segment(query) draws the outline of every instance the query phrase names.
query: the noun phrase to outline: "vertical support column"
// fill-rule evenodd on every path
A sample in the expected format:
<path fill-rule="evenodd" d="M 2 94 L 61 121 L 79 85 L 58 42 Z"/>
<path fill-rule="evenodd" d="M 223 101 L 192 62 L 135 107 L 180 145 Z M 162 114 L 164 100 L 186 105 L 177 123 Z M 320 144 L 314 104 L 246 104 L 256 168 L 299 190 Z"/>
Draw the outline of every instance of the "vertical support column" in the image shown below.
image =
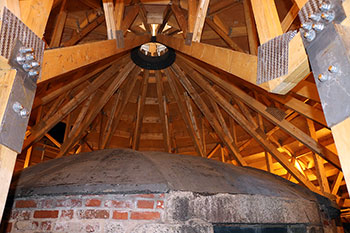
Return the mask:
<path fill-rule="evenodd" d="M 124 0 L 117 0 L 115 4 L 115 17 L 116 29 L 116 33 L 117 47 L 120 48 L 124 48 L 124 33 L 121 27 L 122 25 L 124 15 L 125 5 Z"/>
<path fill-rule="evenodd" d="M 7 146 L 0 145 L 0 178 L 1 182 L 0 189 L 0 220 L 1 222 L 3 212 L 5 205 L 10 184 L 15 164 L 16 160 L 17 154 L 16 152 L 6 147 Z M 6 107 L 9 99 L 16 75 L 16 70 L 11 70 L 6 72 L 3 76 L 0 76 L 0 124 L 4 116 Z"/>

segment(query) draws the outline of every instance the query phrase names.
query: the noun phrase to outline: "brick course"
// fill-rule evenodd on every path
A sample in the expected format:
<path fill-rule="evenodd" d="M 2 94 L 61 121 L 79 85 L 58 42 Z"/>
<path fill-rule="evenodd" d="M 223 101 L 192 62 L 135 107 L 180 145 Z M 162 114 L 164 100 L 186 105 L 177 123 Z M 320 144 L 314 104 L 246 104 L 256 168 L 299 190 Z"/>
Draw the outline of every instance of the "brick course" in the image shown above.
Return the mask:
<path fill-rule="evenodd" d="M 128 195 L 75 196 L 39 197 L 37 199 L 29 198 L 22 198 L 15 200 L 11 211 L 9 212 L 6 232 L 48 232 L 52 231 L 73 232 L 97 232 L 102 229 L 110 228 L 121 229 L 121 224 L 142 220 L 143 221 L 150 221 L 158 224 L 164 214 L 164 194 L 130 194 Z"/>

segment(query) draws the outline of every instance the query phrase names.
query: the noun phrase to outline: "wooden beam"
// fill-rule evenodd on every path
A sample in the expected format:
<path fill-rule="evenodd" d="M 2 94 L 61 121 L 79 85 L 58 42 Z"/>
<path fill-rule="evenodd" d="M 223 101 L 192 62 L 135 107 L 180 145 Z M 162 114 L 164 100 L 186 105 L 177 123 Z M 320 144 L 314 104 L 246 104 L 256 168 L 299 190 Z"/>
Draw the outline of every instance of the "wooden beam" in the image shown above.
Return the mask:
<path fill-rule="evenodd" d="M 17 155 L 18 154 L 5 146 L 0 145 L 0 178 L 1 182 L 0 189 L 0 222 L 1 220 L 5 205 L 10 184 L 15 164 Z M 16 74 L 16 70 L 9 70 L 3 74 L 0 78 L 0 122 L 2 122 L 9 99 L 14 82 Z"/>
<path fill-rule="evenodd" d="M 105 91 L 104 94 L 100 97 L 98 101 L 88 113 L 84 119 L 83 122 L 77 131 L 68 138 L 67 142 L 64 142 L 59 153 L 56 157 L 60 157 L 66 154 L 75 143 L 80 139 L 82 135 L 85 131 L 91 124 L 98 114 L 109 100 L 112 96 L 118 89 L 128 76 L 133 69 L 140 73 L 141 68 L 136 66 L 131 60 L 119 73 Z"/>
<path fill-rule="evenodd" d="M 108 147 L 110 143 L 111 139 L 117 128 L 120 122 L 122 115 L 123 114 L 128 103 L 130 97 L 134 90 L 135 85 L 137 80 L 137 77 L 140 72 L 141 71 L 137 68 L 138 69 L 134 69 L 132 73 L 131 72 L 130 77 L 132 77 L 126 89 L 126 92 L 120 107 L 118 107 L 118 109 L 113 121 L 112 128 L 109 134 L 105 138 L 105 139 L 102 144 L 102 149 L 104 149 Z"/>
<path fill-rule="evenodd" d="M 185 38 L 190 37 L 191 39 L 192 42 L 192 38 L 195 25 L 197 9 L 197 0 L 188 0 L 188 34 Z"/>
<path fill-rule="evenodd" d="M 143 121 L 145 102 L 148 88 L 149 74 L 149 70 L 144 70 L 143 75 L 143 83 L 141 87 L 140 96 L 139 94 L 138 101 L 137 114 L 135 127 L 133 145 L 132 143 L 132 147 L 134 150 L 138 150 L 139 149 L 141 130 Z"/>
<path fill-rule="evenodd" d="M 297 17 L 300 10 L 297 4 L 293 4 L 293 5 L 284 18 L 281 24 L 282 28 L 282 30 L 284 33 L 287 32 L 290 27 L 294 21 L 296 17 Z"/>
<path fill-rule="evenodd" d="M 42 68 L 42 75 L 40 80 L 38 80 L 39 83 L 50 80 L 59 75 L 78 69 L 96 62 L 106 58 L 112 57 L 114 55 L 120 54 L 149 41 L 149 36 L 136 36 L 131 40 L 125 40 L 125 48 L 117 48 L 116 42 L 112 40 L 101 41 L 68 47 L 48 50 L 44 51 L 44 56 Z"/>
<path fill-rule="evenodd" d="M 294 2 L 298 7 L 300 9 L 309 1 L 307 0 L 293 0 Z"/>
<path fill-rule="evenodd" d="M 212 19 L 206 18 L 205 22 L 220 36 L 231 49 L 241 52 L 244 52 L 244 50 L 239 47 L 237 43 L 236 43 L 216 24 L 215 23 Z"/>
<path fill-rule="evenodd" d="M 192 106 L 192 102 L 191 97 L 186 93 L 188 92 L 184 92 L 185 101 L 187 108 L 182 110 L 187 112 L 189 116 L 189 118 L 195 134 L 195 136 L 200 144 L 199 145 L 202 149 L 203 150 L 203 154 L 201 155 L 205 155 L 204 150 L 204 145 L 202 142 L 200 133 L 196 118 L 195 117 L 194 112 Z"/>
<path fill-rule="evenodd" d="M 206 155 L 204 152 L 201 141 L 199 139 L 196 135 L 194 127 L 189 118 L 189 116 L 186 111 L 183 110 L 187 108 L 186 107 L 184 97 L 185 96 L 181 95 L 177 85 L 176 84 L 174 74 L 174 73 L 168 68 L 164 70 L 166 75 L 167 76 L 169 85 L 175 99 L 178 107 L 178 111 L 181 115 L 186 127 L 187 131 L 193 142 L 196 151 L 199 156 L 205 157 Z"/>
<path fill-rule="evenodd" d="M 123 21 L 125 6 L 124 0 L 116 0 L 115 5 L 115 16 L 116 26 L 116 30 L 121 30 L 122 23 Z"/>
<path fill-rule="evenodd" d="M 109 115 L 108 116 L 108 120 L 107 120 L 105 129 L 103 133 L 103 138 L 106 138 L 110 133 L 112 127 L 113 121 L 117 107 L 118 107 L 121 100 L 121 91 L 116 92 L 111 100 L 113 104 Z M 103 140 L 101 140 L 100 149 L 101 149 L 103 142 Z"/>
<path fill-rule="evenodd" d="M 331 194 L 336 195 L 337 195 L 338 192 L 342 181 L 344 176 L 342 172 L 340 171 L 339 171 L 333 184 L 331 190 Z"/>
<path fill-rule="evenodd" d="M 248 40 L 250 52 L 251 54 L 256 55 L 258 54 L 258 49 L 259 41 L 258 37 L 255 23 L 250 0 L 243 0 L 244 13 L 245 17 L 245 21 L 247 29 L 248 36 Z"/>
<path fill-rule="evenodd" d="M 163 31 L 167 23 L 173 12 L 172 13 L 171 7 L 172 6 L 168 5 L 165 10 L 164 16 L 163 18 L 163 22 L 158 28 L 158 34 L 161 34 Z"/>
<path fill-rule="evenodd" d="M 85 82 L 91 78 L 104 70 L 113 64 L 116 61 L 112 61 L 90 72 L 88 72 L 82 76 L 80 78 L 68 83 L 65 85 L 51 92 L 44 95 L 45 96 L 37 95 L 34 100 L 33 109 L 34 109 L 39 106 L 45 105 L 52 101 L 61 95 L 70 91 L 76 87 L 83 84 Z M 124 56 L 120 58 L 120 65 L 125 65 L 123 64 L 127 62 L 127 56 L 129 55 L 124 55 Z M 81 73 L 81 72 L 77 73 L 80 77 Z"/>
<path fill-rule="evenodd" d="M 67 16 L 66 5 L 67 0 L 63 0 L 61 4 L 61 6 L 60 10 L 56 19 L 55 25 L 51 39 L 50 44 L 50 48 L 57 47 L 61 46 L 60 45 L 61 40 L 65 24 Z"/>
<path fill-rule="evenodd" d="M 225 145 L 229 150 L 231 154 L 235 157 L 236 161 L 242 166 L 246 166 L 247 164 L 244 160 L 242 156 L 240 154 L 238 150 L 233 144 L 229 137 L 225 134 L 220 124 L 210 111 L 207 105 L 206 104 L 194 88 L 191 83 L 183 72 L 178 66 L 177 64 L 173 64 L 171 67 L 181 82 L 181 83 L 190 95 L 210 124 L 216 132 Z"/>
<path fill-rule="evenodd" d="M 128 12 L 123 21 L 121 27 L 122 32 L 123 31 L 125 37 L 127 31 L 131 26 L 135 20 L 137 16 L 139 13 L 139 7 L 138 5 L 134 5 L 132 9 Z"/>
<path fill-rule="evenodd" d="M 209 6 L 208 12 L 208 16 L 213 16 L 222 12 L 238 5 L 241 4 L 238 0 L 227 0 L 223 1 L 217 1 Z"/>
<path fill-rule="evenodd" d="M 7 198 L 7 196 L 11 181 L 13 172 L 15 166 L 17 155 L 17 153 L 6 147 L 2 145 L 0 145 L 0 177 L 1 181 L 0 190 L 0 219 L 2 219 L 3 213 L 5 206 Z"/>
<path fill-rule="evenodd" d="M 197 14 L 195 23 L 194 28 L 192 41 L 196 42 L 200 42 L 203 29 L 205 21 L 205 17 L 206 19 L 209 4 L 209 0 L 199 0 L 197 11 Z"/>
<path fill-rule="evenodd" d="M 97 9 L 102 7 L 101 6 L 100 1 L 92 0 L 79 0 L 80 2 L 89 7 L 93 9 Z"/>
<path fill-rule="evenodd" d="M 331 128 L 334 140 L 341 164 L 342 169 L 347 188 L 349 191 L 350 189 L 350 159 L 349 155 L 350 147 L 350 139 L 349 135 L 350 129 L 350 118 L 348 118 L 342 122 L 339 123 Z"/>
<path fill-rule="evenodd" d="M 104 22 L 105 22 L 105 16 L 103 15 L 99 15 L 101 16 L 98 16 L 90 23 L 80 31 L 74 31 L 72 36 L 69 40 L 62 43 L 62 45 L 66 47 L 68 46 L 72 46 L 79 42 L 82 39 L 92 31 Z"/>
<path fill-rule="evenodd" d="M 316 171 L 316 173 L 321 192 L 326 193 L 331 193 L 330 188 L 326 174 L 323 160 L 320 156 L 314 153 L 312 153 L 313 158 L 314 160 Z M 308 119 L 307 118 L 308 129 L 309 127 L 310 136 L 316 141 L 318 141 L 316 134 L 316 132 L 314 122 Z"/>
<path fill-rule="evenodd" d="M 112 78 L 118 71 L 119 66 L 118 64 L 114 64 L 98 77 L 91 83 L 89 84 L 87 88 L 81 91 L 51 117 L 44 122 L 43 121 L 33 127 L 31 131 L 31 135 L 25 140 L 23 148 L 25 149 L 42 138 L 43 136 L 59 122 L 64 119 L 67 115 L 75 109 L 86 99 L 108 80 Z"/>
<path fill-rule="evenodd" d="M 140 16 L 145 28 L 147 33 L 152 34 L 152 31 L 150 26 L 147 22 L 147 12 L 143 4 L 139 2 L 138 0 L 140 9 L 139 12 L 139 16 Z"/>
<path fill-rule="evenodd" d="M 316 187 L 292 164 L 269 142 L 265 134 L 260 130 L 256 130 L 251 122 L 250 122 L 237 110 L 219 93 L 206 81 L 195 71 L 188 66 L 181 62 L 181 66 L 191 78 L 194 81 L 214 100 L 244 129 L 262 145 L 264 149 L 273 155 L 277 161 L 279 161 L 284 168 L 289 172 L 301 183 L 316 193 L 318 191 Z"/>
<path fill-rule="evenodd" d="M 21 13 L 20 9 L 19 0 L 0 0 L 0 13 L 1 17 L 3 15 L 3 11 L 4 7 L 8 8 L 8 9 L 20 19 L 21 19 Z"/>
<path fill-rule="evenodd" d="M 184 38 L 186 38 L 188 26 L 188 24 L 185 16 L 184 13 L 178 4 L 172 4 L 171 7 L 172 11 L 174 14 L 177 22 L 179 26 L 183 33 L 182 34 Z"/>
<path fill-rule="evenodd" d="M 283 32 L 279 18 L 276 6 L 274 0 L 251 0 L 253 12 L 254 12 L 255 21 L 257 28 L 258 34 L 260 41 L 261 44 L 263 44 L 274 38 L 283 34 Z"/>
<path fill-rule="evenodd" d="M 44 34 L 47 22 L 53 5 L 53 0 L 48 0 L 44 1 L 38 0 L 29 0 L 25 1 L 20 1 L 21 20 L 39 37 L 42 38 Z"/>
<path fill-rule="evenodd" d="M 248 106 L 258 112 L 268 120 L 274 124 L 278 126 L 285 131 L 294 138 L 298 140 L 315 153 L 319 155 L 339 169 L 340 169 L 340 164 L 338 156 L 323 146 L 318 143 L 309 136 L 289 122 L 285 120 L 280 121 L 271 114 L 266 110 L 266 106 L 262 104 L 258 101 L 247 94 L 238 88 L 227 82 L 223 80 L 219 77 L 215 75 L 207 69 L 200 66 L 187 59 L 180 54 L 177 54 L 177 60 L 184 61 L 188 64 L 193 68 L 216 84 L 231 95 L 239 99 Z"/>
<path fill-rule="evenodd" d="M 116 25 L 114 9 L 114 5 L 113 0 L 103 0 L 103 6 L 105 18 L 107 30 L 107 35 L 109 40 L 112 40 L 117 38 L 116 33 Z"/>
<path fill-rule="evenodd" d="M 162 75 L 161 71 L 157 70 L 158 71 L 155 71 L 156 82 L 157 92 L 158 101 L 160 117 L 162 128 L 163 135 L 164 141 L 164 148 L 166 152 L 170 153 L 171 151 L 171 147 L 169 133 L 169 127 L 168 116 L 166 115 L 164 103 L 164 93 L 162 79 Z"/>

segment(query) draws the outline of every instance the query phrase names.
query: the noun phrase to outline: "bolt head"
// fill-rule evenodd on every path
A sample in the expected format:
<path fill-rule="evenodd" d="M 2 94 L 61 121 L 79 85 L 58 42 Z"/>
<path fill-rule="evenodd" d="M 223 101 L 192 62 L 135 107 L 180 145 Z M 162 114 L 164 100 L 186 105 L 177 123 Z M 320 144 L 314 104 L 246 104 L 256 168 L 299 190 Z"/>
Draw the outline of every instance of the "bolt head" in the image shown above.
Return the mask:
<path fill-rule="evenodd" d="M 16 62 L 19 64 L 23 64 L 26 60 L 27 59 L 23 56 L 17 56 L 16 58 Z"/>
<path fill-rule="evenodd" d="M 316 37 L 316 32 L 313 30 L 311 30 L 304 33 L 304 35 L 305 39 L 309 42 L 312 42 Z"/>
<path fill-rule="evenodd" d="M 23 108 L 19 113 L 19 114 L 22 118 L 26 118 L 29 117 L 29 111 L 27 109 Z"/>
<path fill-rule="evenodd" d="M 321 3 L 319 7 L 320 10 L 324 12 L 329 11 L 333 6 L 330 2 L 326 1 L 325 1 Z"/>
<path fill-rule="evenodd" d="M 35 55 L 32 53 L 27 53 L 25 56 L 26 61 L 31 61 L 35 60 Z"/>
<path fill-rule="evenodd" d="M 323 30 L 325 26 L 324 25 L 324 24 L 318 22 L 318 23 L 313 24 L 312 27 L 315 31 L 319 32 Z"/>
<path fill-rule="evenodd" d="M 328 71 L 332 73 L 336 73 L 340 70 L 337 69 L 339 68 L 333 65 L 331 65 L 330 67 L 329 65 Z"/>
<path fill-rule="evenodd" d="M 32 67 L 35 68 L 40 67 L 40 63 L 36 61 L 32 61 L 31 64 Z"/>
<path fill-rule="evenodd" d="M 330 80 L 330 76 L 326 74 L 319 74 L 318 78 L 320 82 L 324 82 Z"/>
<path fill-rule="evenodd" d="M 34 77 L 40 74 L 39 73 L 37 70 L 32 70 L 34 69 L 30 70 L 29 70 L 28 74 L 30 77 Z"/>
<path fill-rule="evenodd" d="M 34 49 L 33 48 L 21 47 L 19 50 L 20 53 L 24 54 L 29 53 L 33 53 L 34 51 Z"/>
<path fill-rule="evenodd" d="M 333 21 L 335 18 L 335 12 L 333 11 L 329 11 L 327 12 L 323 12 L 321 15 L 322 19 L 323 19 L 329 22 Z"/>
<path fill-rule="evenodd" d="M 302 28 L 306 30 L 311 30 L 313 25 L 314 24 L 310 21 L 308 21 L 302 24 L 301 25 Z"/>
<path fill-rule="evenodd" d="M 313 13 L 309 15 L 309 19 L 313 20 L 317 22 L 321 20 L 321 13 L 317 12 L 318 13 Z"/>
<path fill-rule="evenodd" d="M 24 63 L 22 66 L 22 68 L 26 71 L 30 70 L 32 68 L 31 64 Z"/>
<path fill-rule="evenodd" d="M 18 113 L 24 108 L 23 105 L 18 102 L 15 102 L 12 107 L 15 112 Z"/>

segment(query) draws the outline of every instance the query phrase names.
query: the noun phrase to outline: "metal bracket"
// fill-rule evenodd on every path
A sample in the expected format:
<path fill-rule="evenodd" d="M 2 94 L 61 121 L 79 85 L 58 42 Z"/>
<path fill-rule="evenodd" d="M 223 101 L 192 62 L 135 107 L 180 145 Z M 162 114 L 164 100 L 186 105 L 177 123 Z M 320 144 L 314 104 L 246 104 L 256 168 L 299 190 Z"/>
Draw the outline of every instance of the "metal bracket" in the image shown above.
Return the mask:
<path fill-rule="evenodd" d="M 314 0 L 310 0 L 303 8 L 299 14 L 302 25 L 303 42 L 307 52 L 314 77 L 327 123 L 328 126 L 331 127 L 341 122 L 350 116 L 350 63 L 350 41 L 348 38 L 350 34 L 350 30 L 338 24 L 346 18 L 341 0 L 332 0 L 321 2 Z"/>

